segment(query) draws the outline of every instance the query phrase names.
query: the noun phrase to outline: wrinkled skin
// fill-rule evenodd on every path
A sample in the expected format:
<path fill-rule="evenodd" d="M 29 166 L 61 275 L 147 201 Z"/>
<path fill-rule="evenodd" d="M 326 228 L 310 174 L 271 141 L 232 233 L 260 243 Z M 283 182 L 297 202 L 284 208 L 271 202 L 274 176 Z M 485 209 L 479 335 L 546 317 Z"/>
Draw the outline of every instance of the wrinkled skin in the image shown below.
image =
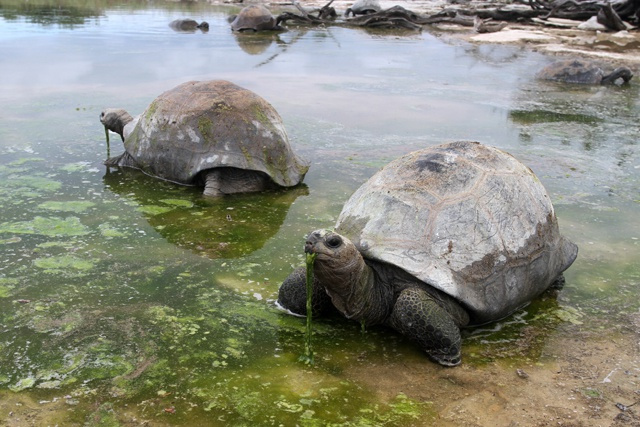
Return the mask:
<path fill-rule="evenodd" d="M 380 263 L 366 263 L 353 243 L 341 235 L 325 230 L 317 230 L 310 234 L 305 245 L 305 252 L 315 253 L 313 294 L 314 314 L 319 314 L 329 309 L 328 305 L 332 305 L 346 317 L 367 325 L 388 325 L 418 344 L 433 361 L 445 366 L 454 366 L 460 363 L 461 334 L 460 328 L 468 323 L 469 316 L 453 299 L 439 292 L 393 266 Z M 278 300 L 279 305 L 299 315 L 306 314 L 306 299 L 304 269 L 299 267 L 288 277 L 280 288 Z M 322 297 L 325 292 L 329 299 Z"/>
<path fill-rule="evenodd" d="M 109 130 L 120 135 L 123 142 L 125 139 L 125 127 L 134 121 L 133 117 L 123 109 L 113 108 L 107 108 L 100 114 L 100 120 L 107 130 Z M 130 128 L 126 134 L 130 133 Z"/>

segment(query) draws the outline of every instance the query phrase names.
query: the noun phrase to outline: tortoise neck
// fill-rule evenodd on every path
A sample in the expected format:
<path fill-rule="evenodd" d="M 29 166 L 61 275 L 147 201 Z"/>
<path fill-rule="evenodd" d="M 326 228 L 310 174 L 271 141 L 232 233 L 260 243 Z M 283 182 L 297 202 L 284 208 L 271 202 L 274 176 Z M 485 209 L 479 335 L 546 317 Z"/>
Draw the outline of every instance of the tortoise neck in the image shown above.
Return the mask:
<path fill-rule="evenodd" d="M 612 73 L 603 77 L 601 83 L 605 84 L 609 84 L 613 83 L 620 78 L 623 78 L 623 83 L 627 83 L 632 79 L 633 75 L 629 68 L 625 67 L 620 67 L 615 69 Z"/>
<path fill-rule="evenodd" d="M 330 276 L 322 278 L 322 272 L 318 277 L 324 285 L 334 305 L 345 317 L 370 325 L 384 323 L 390 312 L 392 296 L 375 270 L 368 265 L 359 253 L 351 263 L 340 268 L 333 267 Z"/>

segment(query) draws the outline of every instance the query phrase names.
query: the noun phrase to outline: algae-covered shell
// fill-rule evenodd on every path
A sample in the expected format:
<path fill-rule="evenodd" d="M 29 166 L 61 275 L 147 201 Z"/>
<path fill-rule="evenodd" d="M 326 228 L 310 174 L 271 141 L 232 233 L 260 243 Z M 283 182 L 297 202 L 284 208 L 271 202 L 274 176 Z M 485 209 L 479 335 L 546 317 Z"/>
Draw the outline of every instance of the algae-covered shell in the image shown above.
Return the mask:
<path fill-rule="evenodd" d="M 560 234 L 555 212 L 546 190 L 531 170 L 512 156 L 500 150 L 474 142 L 458 141 L 410 153 L 388 164 L 358 189 L 345 204 L 337 222 L 336 231 L 351 239 L 365 258 L 395 265 L 428 284 L 456 298 L 470 313 L 475 324 L 503 318 L 544 291 L 575 259 L 578 248 Z"/>
<path fill-rule="evenodd" d="M 212 81 L 191 81 L 180 85 L 162 94 L 153 101 L 143 114 L 125 128 L 125 149 L 135 159 L 137 166 L 148 174 L 184 184 L 191 184 L 199 173 L 212 168 L 229 167 L 266 173 L 278 185 L 287 187 L 299 184 L 310 166 L 295 154 L 291 148 L 281 117 L 269 103 L 255 93 L 227 81 L 217 80 Z"/>

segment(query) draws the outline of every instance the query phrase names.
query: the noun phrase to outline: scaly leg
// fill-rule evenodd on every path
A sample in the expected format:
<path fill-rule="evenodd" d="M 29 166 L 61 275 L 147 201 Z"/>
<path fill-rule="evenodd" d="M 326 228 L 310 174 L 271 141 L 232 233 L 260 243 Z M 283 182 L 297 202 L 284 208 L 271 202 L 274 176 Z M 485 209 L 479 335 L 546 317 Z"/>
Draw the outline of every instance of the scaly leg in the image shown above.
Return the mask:
<path fill-rule="evenodd" d="M 433 361 L 445 366 L 455 366 L 461 362 L 461 336 L 459 327 L 449 313 L 437 303 L 433 296 L 420 288 L 416 287 L 403 290 L 395 303 L 389 322 L 392 327 L 418 344 Z"/>

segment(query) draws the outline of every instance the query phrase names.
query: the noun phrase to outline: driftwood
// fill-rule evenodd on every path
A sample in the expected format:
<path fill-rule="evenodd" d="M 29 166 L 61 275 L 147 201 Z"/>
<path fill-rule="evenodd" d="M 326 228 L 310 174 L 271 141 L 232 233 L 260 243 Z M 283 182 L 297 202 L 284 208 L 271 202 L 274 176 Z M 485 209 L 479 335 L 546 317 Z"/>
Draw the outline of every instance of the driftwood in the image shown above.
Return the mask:
<path fill-rule="evenodd" d="M 608 28 L 618 31 L 626 30 L 627 28 L 623 21 L 613 8 L 609 2 L 597 13 L 597 21 Z"/>
<path fill-rule="evenodd" d="M 394 7 L 374 13 L 370 13 L 347 20 L 346 23 L 349 25 L 374 28 L 402 28 L 419 31 L 422 29 L 422 23 L 423 17 L 415 13 L 400 6 L 394 6 Z"/>
<path fill-rule="evenodd" d="M 294 1 L 293 3 L 300 13 L 300 16 L 289 12 L 285 12 L 279 15 L 276 20 L 276 25 L 278 25 L 282 22 L 286 22 L 290 20 L 300 24 L 317 25 L 323 25 L 328 23 L 332 23 L 333 19 L 338 16 L 335 10 L 331 5 L 334 0 L 330 0 L 329 2 L 317 11 L 318 17 L 311 14 L 315 12 L 308 12 L 302 7 L 298 1 Z"/>
<path fill-rule="evenodd" d="M 593 16 L 597 16 L 600 23 L 613 30 L 617 31 L 626 29 L 626 25 L 622 22 L 625 20 L 633 24 L 638 24 L 640 19 L 640 0 L 628 0 L 613 4 L 606 0 L 584 0 L 580 1 L 572 0 L 555 0 L 551 1 L 543 0 L 528 0 L 530 5 L 533 10 L 542 11 L 547 11 L 545 18 L 552 17 L 577 20 L 587 20 Z"/>
<path fill-rule="evenodd" d="M 375 28 L 402 28 L 420 31 L 422 28 L 420 21 L 423 17 L 400 6 L 395 6 L 389 9 L 352 18 L 341 21 L 335 21 L 337 15 L 334 9 L 330 7 L 331 3 L 335 0 L 332 0 L 317 11 L 312 12 L 308 12 L 296 1 L 293 3 L 300 13 L 299 15 L 289 12 L 284 12 L 277 17 L 277 23 L 292 21 L 299 24 L 316 25 L 334 25 L 351 26 Z"/>
<path fill-rule="evenodd" d="M 550 18 L 557 18 L 584 21 L 596 16 L 599 23 L 614 31 L 628 29 L 625 21 L 636 25 L 640 23 L 640 0 L 628 0 L 614 4 L 606 0 L 519 0 L 530 7 L 529 9 L 521 8 L 450 9 L 428 16 L 418 14 L 399 6 L 349 19 L 336 20 L 337 14 L 331 5 L 334 0 L 330 0 L 324 7 L 309 13 L 296 1 L 292 2 L 301 14 L 286 12 L 278 16 L 277 23 L 291 21 L 307 25 L 333 25 L 378 28 L 402 28 L 420 31 L 423 25 L 442 23 L 449 23 L 472 27 L 478 32 L 489 32 L 498 31 L 505 27 L 507 22 L 516 22 L 532 24 L 538 24 Z"/>

